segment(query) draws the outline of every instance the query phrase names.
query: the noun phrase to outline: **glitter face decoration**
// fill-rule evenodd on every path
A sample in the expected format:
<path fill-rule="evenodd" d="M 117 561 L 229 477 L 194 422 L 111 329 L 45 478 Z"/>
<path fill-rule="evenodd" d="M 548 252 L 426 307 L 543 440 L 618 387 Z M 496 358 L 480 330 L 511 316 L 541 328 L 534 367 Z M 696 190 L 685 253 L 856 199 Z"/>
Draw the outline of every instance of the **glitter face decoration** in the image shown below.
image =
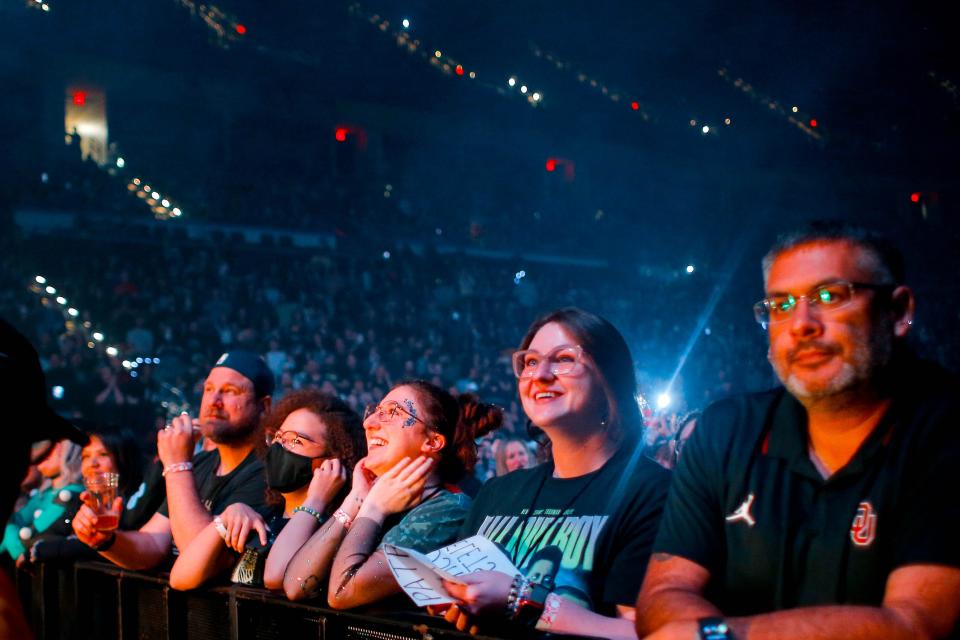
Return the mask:
<path fill-rule="evenodd" d="M 413 403 L 410 399 L 402 399 L 405 406 L 408 417 L 404 422 L 403 425 L 404 428 L 412 426 L 418 420 L 417 414 L 417 410 Z"/>

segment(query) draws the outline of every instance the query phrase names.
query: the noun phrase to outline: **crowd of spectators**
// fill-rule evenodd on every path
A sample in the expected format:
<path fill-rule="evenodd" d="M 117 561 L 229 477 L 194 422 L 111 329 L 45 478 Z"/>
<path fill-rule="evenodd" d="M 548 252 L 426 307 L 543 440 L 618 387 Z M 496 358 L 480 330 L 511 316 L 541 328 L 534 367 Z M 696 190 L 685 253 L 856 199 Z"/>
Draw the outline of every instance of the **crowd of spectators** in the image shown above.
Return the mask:
<path fill-rule="evenodd" d="M 162 424 L 167 414 L 196 403 L 206 368 L 224 351 L 240 346 L 263 354 L 277 380 L 277 398 L 308 385 L 339 395 L 357 410 L 381 396 L 398 379 L 421 377 L 460 393 L 472 391 L 506 408 L 502 437 L 526 434 L 525 420 L 520 419 L 508 357 L 522 331 L 522 322 L 541 308 L 570 304 L 600 310 L 626 328 L 637 362 L 642 396 L 651 404 L 664 386 L 697 318 L 677 315 L 675 309 L 692 309 L 706 297 L 695 282 L 681 280 L 669 288 L 653 282 L 642 290 L 626 291 L 614 283 L 610 270 L 541 265 L 516 284 L 514 265 L 496 261 L 396 250 L 389 257 L 329 252 L 319 254 L 244 246 L 136 246 L 50 237 L 30 239 L 28 253 L 12 246 L 4 265 L 3 315 L 31 333 L 46 367 L 54 404 L 70 414 L 149 428 Z M 675 385 L 691 407 L 744 388 L 755 388 L 765 383 L 762 361 L 754 368 L 742 367 L 741 353 L 763 353 L 756 327 L 715 321 L 693 349 Z M 65 308 L 32 279 L 42 273 L 81 314 L 65 327 Z M 86 347 L 94 330 L 106 334 L 95 350 Z M 492 452 L 483 455 L 485 472 L 493 467 Z M 121 349 L 114 358 L 104 352 L 108 343 Z M 132 369 L 121 363 L 145 359 Z"/>
<path fill-rule="evenodd" d="M 602 261 L 591 267 L 500 258 L 483 258 L 434 250 L 442 238 L 428 233 L 420 245 L 393 245 L 381 234 L 363 241 L 334 229 L 339 248 L 320 251 L 251 244 L 227 233 L 214 242 L 191 241 L 179 234 L 148 236 L 124 228 L 122 218 L 110 229 L 92 228 L 84 214 L 107 211 L 149 215 L 146 206 L 123 189 L 123 178 L 80 158 L 75 139 L 38 179 L 21 183 L 14 203 L 76 213 L 84 241 L 71 231 L 58 236 L 22 238 L 11 228 L 0 265 L 0 313 L 30 333 L 41 354 L 56 406 L 72 415 L 151 429 L 171 414 L 196 403 L 205 368 L 221 351 L 240 346 L 264 354 L 278 381 L 278 396 L 312 385 L 338 395 L 359 410 L 399 380 L 419 376 L 460 393 L 472 390 L 505 407 L 505 425 L 493 439 L 527 435 L 518 409 L 507 359 L 527 318 L 544 309 L 573 304 L 602 313 L 623 328 L 636 360 L 638 380 L 648 419 L 665 412 L 663 424 L 674 424 L 678 415 L 734 393 L 768 387 L 774 382 L 764 359 L 763 334 L 750 318 L 747 297 L 727 289 L 715 291 L 717 279 L 679 273 L 631 274 Z M 920 287 L 921 311 L 916 333 L 921 352 L 955 369 L 960 349 L 947 330 L 957 315 Z M 32 280 L 42 272 L 81 313 L 65 326 L 65 309 Z M 478 474 L 494 474 L 494 450 L 483 446 Z M 661 449 L 671 435 L 659 427 L 648 434 L 652 450 Z M 108 336 L 96 349 L 86 348 L 94 329 Z M 360 199 L 353 204 L 376 216 L 379 209 Z M 105 354 L 106 343 L 119 347 L 116 358 Z M 659 407 L 660 395 L 670 392 L 669 407 Z M 345 219 L 363 220 L 350 206 Z M 324 184 L 302 192 L 327 193 Z M 141 358 L 135 369 L 121 364 Z"/>

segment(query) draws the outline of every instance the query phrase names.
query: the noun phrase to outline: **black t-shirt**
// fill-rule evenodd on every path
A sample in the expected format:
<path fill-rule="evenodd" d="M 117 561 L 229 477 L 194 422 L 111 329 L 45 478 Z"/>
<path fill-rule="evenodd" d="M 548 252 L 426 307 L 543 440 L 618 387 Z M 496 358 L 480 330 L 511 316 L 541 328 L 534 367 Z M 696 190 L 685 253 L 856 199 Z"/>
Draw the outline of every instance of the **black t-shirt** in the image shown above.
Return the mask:
<path fill-rule="evenodd" d="M 902 365 L 891 408 L 848 464 L 825 480 L 810 461 L 805 409 L 783 389 L 731 399 L 707 408 L 684 452 L 675 475 L 655 550 L 684 557 L 708 569 L 711 576 L 705 595 L 727 615 L 749 615 L 794 607 L 830 604 L 880 605 L 889 573 L 905 565 L 926 563 L 960 567 L 960 548 L 955 541 L 960 525 L 960 495 L 954 489 L 960 461 L 960 386 L 955 378 L 928 364 L 915 362 Z"/>
<path fill-rule="evenodd" d="M 162 465 L 157 459 L 146 467 L 142 483 L 125 497 L 125 508 L 121 515 L 120 526 L 121 530 L 136 530 L 145 524 L 165 503 L 165 480 L 162 475 Z"/>
<path fill-rule="evenodd" d="M 479 533 L 501 546 L 520 571 L 533 580 L 554 588 L 556 593 L 578 601 L 598 613 L 613 616 L 616 605 L 634 605 L 645 571 L 658 526 L 670 479 L 669 472 L 640 454 L 639 449 L 624 447 L 599 470 L 576 478 L 554 479 L 552 462 L 487 481 L 479 493 L 461 530 L 460 539 Z"/>
<path fill-rule="evenodd" d="M 220 465 L 219 451 L 215 449 L 195 455 L 193 473 L 199 497 L 205 508 L 212 514 L 219 514 L 229 505 L 237 502 L 246 504 L 262 515 L 267 520 L 275 509 L 266 503 L 266 482 L 263 464 L 253 450 L 239 465 L 229 473 L 221 476 L 215 474 Z M 165 499 L 158 512 L 169 518 L 167 501 Z"/>
<path fill-rule="evenodd" d="M 239 557 L 230 574 L 230 581 L 237 584 L 262 587 L 265 563 L 274 542 L 282 530 L 289 521 L 284 515 L 282 509 L 277 507 L 270 518 L 266 520 L 268 531 L 267 545 L 261 545 L 259 535 L 256 531 L 251 531 L 243 553 Z"/>

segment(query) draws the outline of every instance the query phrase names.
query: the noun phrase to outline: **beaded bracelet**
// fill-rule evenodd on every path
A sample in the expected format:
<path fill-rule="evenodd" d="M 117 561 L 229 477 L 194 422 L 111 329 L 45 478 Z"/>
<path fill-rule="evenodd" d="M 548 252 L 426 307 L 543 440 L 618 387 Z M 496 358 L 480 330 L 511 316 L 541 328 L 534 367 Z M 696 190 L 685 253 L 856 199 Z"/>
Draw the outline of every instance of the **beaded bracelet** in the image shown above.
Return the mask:
<path fill-rule="evenodd" d="M 349 529 L 352 524 L 353 520 L 346 512 L 341 509 L 339 509 L 334 512 L 333 517 L 343 525 L 344 529 Z"/>
<path fill-rule="evenodd" d="M 162 473 L 165 478 L 168 474 L 187 471 L 191 471 L 193 468 L 193 463 L 189 461 L 184 462 L 172 463 L 165 466 Z"/>
<path fill-rule="evenodd" d="M 324 517 L 321 513 L 316 510 L 306 506 L 301 505 L 293 509 L 293 513 L 302 512 L 306 513 L 310 515 L 315 518 L 318 524 L 322 525 L 324 521 Z"/>
<path fill-rule="evenodd" d="M 530 583 L 523 575 L 518 573 L 514 576 L 506 602 L 505 614 L 508 619 L 512 619 L 516 616 L 521 594 Z"/>

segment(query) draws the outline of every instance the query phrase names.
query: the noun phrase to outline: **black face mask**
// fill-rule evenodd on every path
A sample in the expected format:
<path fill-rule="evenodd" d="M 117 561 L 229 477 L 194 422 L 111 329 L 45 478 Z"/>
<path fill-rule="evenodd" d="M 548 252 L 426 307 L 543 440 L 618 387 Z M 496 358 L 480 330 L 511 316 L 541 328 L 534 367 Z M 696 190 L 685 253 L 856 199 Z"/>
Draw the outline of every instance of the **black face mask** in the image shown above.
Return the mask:
<path fill-rule="evenodd" d="M 267 451 L 265 463 L 267 485 L 271 488 L 282 493 L 290 493 L 301 489 L 309 484 L 313 476 L 312 458 L 295 454 L 287 450 L 279 443 L 274 443 Z"/>

